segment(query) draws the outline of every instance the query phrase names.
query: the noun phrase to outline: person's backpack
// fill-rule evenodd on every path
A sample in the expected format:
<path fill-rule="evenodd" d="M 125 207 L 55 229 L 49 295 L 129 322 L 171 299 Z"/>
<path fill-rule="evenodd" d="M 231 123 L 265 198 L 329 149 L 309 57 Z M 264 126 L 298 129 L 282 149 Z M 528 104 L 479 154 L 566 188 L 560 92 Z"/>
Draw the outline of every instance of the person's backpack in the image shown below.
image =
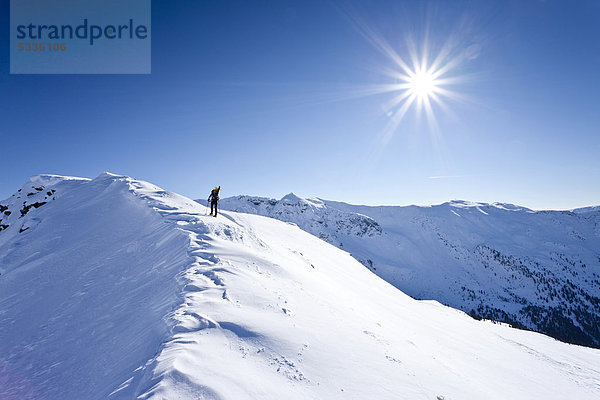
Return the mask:
<path fill-rule="evenodd" d="M 219 200 L 219 196 L 218 196 L 220 188 L 221 187 L 217 188 L 216 188 L 211 191 L 211 196 L 212 201 L 217 201 Z"/>

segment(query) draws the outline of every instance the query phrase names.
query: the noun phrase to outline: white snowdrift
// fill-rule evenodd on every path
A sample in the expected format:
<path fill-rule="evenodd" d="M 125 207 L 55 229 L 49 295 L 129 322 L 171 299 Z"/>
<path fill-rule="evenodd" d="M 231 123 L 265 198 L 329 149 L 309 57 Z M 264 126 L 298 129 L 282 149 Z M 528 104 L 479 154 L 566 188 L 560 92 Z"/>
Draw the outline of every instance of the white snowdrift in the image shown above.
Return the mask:
<path fill-rule="evenodd" d="M 348 254 L 289 224 L 265 217 L 225 212 L 216 219 L 205 215 L 206 208 L 186 198 L 130 178 L 104 174 L 93 180 L 67 179 L 39 176 L 23 188 L 43 187 L 33 198 L 53 193 L 44 205 L 31 208 L 22 218 L 16 212 L 7 218 L 9 227 L 0 232 L 0 399 L 353 399 L 592 399 L 600 397 L 600 351 L 564 344 L 545 336 L 472 319 L 463 313 L 434 302 L 417 302 L 371 273 Z M 0 204 L 19 208 L 28 189 Z"/>

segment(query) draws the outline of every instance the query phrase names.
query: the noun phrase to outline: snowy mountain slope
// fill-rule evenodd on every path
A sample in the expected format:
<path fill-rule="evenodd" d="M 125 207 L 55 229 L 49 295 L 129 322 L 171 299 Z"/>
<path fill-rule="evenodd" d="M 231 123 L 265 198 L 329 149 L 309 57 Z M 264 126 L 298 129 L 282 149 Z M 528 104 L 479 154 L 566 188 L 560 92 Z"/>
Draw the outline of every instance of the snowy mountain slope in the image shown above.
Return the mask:
<path fill-rule="evenodd" d="M 455 201 L 431 207 L 368 207 L 289 195 L 280 200 L 243 196 L 222 199 L 221 207 L 228 210 L 264 215 L 290 222 L 342 249 L 346 250 L 381 277 L 411 296 L 420 299 L 434 299 L 479 317 L 501 321 L 548 334 L 564 341 L 598 347 L 600 343 L 600 211 L 590 208 L 578 212 L 542 211 L 536 212 L 519 206 L 498 203 L 490 204 Z"/>
<path fill-rule="evenodd" d="M 595 212 L 596 212 L 600 211 L 600 206 L 591 206 L 587 207 L 584 207 L 571 210 L 575 213 L 582 214 L 584 213 Z"/>
<path fill-rule="evenodd" d="M 191 200 L 131 178 L 104 174 L 93 180 L 38 176 L 25 186 L 41 187 L 40 193 L 50 191 L 53 199 L 19 217 L 8 220 L 9 227 L 0 232 L 0 393 L 2 399 L 414 399 L 561 399 L 565 398 L 592 399 L 600 397 L 600 351 L 562 343 L 542 335 L 472 319 L 465 314 L 432 301 L 415 301 L 367 270 L 349 255 L 290 224 L 259 216 L 226 212 L 216 218 L 206 216 L 206 208 Z M 12 210 L 23 206 L 20 194 L 0 203 Z"/>

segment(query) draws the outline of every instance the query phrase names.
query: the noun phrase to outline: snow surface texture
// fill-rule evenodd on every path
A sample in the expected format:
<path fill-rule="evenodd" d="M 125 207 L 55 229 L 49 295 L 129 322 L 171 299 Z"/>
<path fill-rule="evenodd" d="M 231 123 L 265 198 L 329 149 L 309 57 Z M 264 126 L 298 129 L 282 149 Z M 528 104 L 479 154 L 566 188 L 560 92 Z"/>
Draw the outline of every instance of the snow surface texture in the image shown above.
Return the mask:
<path fill-rule="evenodd" d="M 204 206 L 145 182 L 105 173 L 93 180 L 38 176 L 1 204 L 13 212 L 4 221 L 7 226 L 0 235 L 0 399 L 48 399 L 374 399 L 597 399 L 600 395 L 600 350 L 561 343 L 546 336 L 473 319 L 461 312 L 432 301 L 415 301 L 375 275 L 345 252 L 289 224 L 262 216 L 225 212 L 217 218 L 208 217 Z M 20 216 L 19 210 L 30 204 L 46 202 Z"/>
<path fill-rule="evenodd" d="M 600 343 L 600 208 L 592 207 L 567 212 L 561 211 L 534 211 L 514 205 L 498 203 L 490 204 L 455 201 L 431 207 L 378 207 L 358 206 L 318 199 L 304 199 L 291 193 L 280 200 L 243 196 L 229 198 L 221 200 L 221 207 L 228 210 L 264 215 L 297 224 L 301 228 L 350 253 L 371 270 L 404 292 L 417 299 L 433 299 L 469 313 L 475 317 L 506 322 L 519 327 L 535 330 L 568 342 L 598 347 Z"/>

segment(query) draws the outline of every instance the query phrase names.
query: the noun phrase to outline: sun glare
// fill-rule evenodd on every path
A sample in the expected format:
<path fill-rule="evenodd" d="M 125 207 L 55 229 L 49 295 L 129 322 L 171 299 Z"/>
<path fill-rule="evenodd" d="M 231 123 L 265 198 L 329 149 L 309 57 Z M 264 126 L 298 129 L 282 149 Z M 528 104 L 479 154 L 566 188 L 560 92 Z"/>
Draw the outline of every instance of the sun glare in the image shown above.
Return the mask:
<path fill-rule="evenodd" d="M 425 72 L 418 72 L 409 77 L 408 83 L 409 87 L 408 89 L 411 94 L 421 99 L 428 98 L 435 92 L 436 88 L 436 81 L 434 77 L 431 73 Z"/>
<path fill-rule="evenodd" d="M 362 91 L 363 95 L 391 94 L 389 100 L 381 105 L 388 121 L 382 134 L 382 143 L 386 143 L 394 134 L 410 110 L 415 110 L 417 119 L 424 115 L 430 128 L 430 133 L 433 137 L 440 132 L 436 116 L 437 111 L 453 114 L 446 104 L 450 101 L 467 101 L 467 96 L 454 90 L 459 85 L 469 81 L 469 76 L 460 74 L 463 63 L 477 58 L 478 52 L 476 44 L 465 46 L 464 38 L 458 33 L 448 34 L 444 43 L 431 43 L 428 30 L 418 42 L 411 34 L 405 34 L 405 44 L 388 42 L 383 36 L 379 35 L 363 20 L 350 16 L 357 30 L 379 51 L 388 59 L 389 65 L 379 67 L 383 73 L 391 82 L 367 86 Z"/>

